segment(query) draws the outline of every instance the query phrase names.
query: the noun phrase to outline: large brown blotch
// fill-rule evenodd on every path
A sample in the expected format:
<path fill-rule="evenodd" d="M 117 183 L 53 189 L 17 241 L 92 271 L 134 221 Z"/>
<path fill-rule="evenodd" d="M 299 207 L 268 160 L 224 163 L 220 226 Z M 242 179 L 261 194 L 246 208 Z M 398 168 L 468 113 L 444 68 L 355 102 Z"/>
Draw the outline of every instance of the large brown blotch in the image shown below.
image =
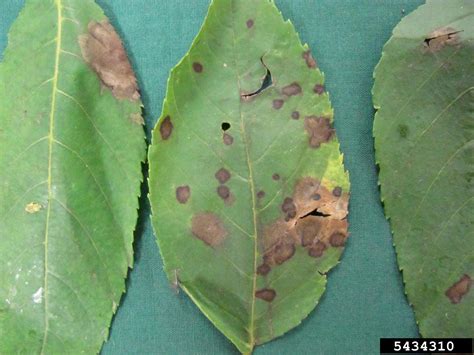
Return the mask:
<path fill-rule="evenodd" d="M 95 72 L 98 76 L 103 86 L 111 90 L 113 95 L 119 99 L 128 99 L 134 101 L 138 101 L 140 97 L 136 78 L 128 58 L 121 40 L 111 24 L 106 20 L 99 22 L 93 21 L 88 24 L 88 34 L 79 36 L 79 41 L 83 57 L 88 64 Z"/>
<path fill-rule="evenodd" d="M 228 233 L 219 217 L 213 213 L 207 212 L 199 213 L 193 216 L 192 221 L 192 234 L 196 237 L 201 240 L 206 244 L 212 247 L 216 247 L 222 244 L 228 234 Z"/>
<path fill-rule="evenodd" d="M 461 278 L 448 289 L 445 293 L 446 296 L 450 299 L 451 303 L 456 304 L 458 304 L 462 299 L 469 291 L 473 281 L 468 274 L 464 274 Z"/>
<path fill-rule="evenodd" d="M 334 130 L 332 127 L 330 119 L 325 117 L 309 116 L 305 118 L 305 122 L 304 125 L 309 137 L 308 141 L 311 148 L 319 148 L 322 143 L 328 142 L 333 138 L 334 134 Z"/>
<path fill-rule="evenodd" d="M 330 247 L 343 247 L 348 236 L 348 224 L 346 218 L 348 211 L 348 194 L 339 188 L 341 193 L 334 194 L 333 189 L 329 189 L 321 185 L 320 181 L 310 177 L 301 178 L 296 184 L 291 200 L 295 208 L 295 217 L 288 220 L 287 211 L 283 210 L 283 216 L 272 223 L 263 228 L 263 265 L 272 266 L 279 265 L 290 259 L 294 254 L 297 246 L 301 246 L 307 249 L 310 256 L 319 258 Z M 313 211 L 320 212 L 326 216 L 310 215 Z"/>

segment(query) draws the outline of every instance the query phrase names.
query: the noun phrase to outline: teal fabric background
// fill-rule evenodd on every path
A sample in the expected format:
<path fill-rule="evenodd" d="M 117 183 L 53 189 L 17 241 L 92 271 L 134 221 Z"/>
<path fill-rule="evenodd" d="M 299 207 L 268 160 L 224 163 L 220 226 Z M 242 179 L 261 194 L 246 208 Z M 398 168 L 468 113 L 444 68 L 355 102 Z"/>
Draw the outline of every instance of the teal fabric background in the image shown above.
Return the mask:
<path fill-rule="evenodd" d="M 373 110 L 371 101 L 372 73 L 393 28 L 405 13 L 410 12 L 424 1 L 418 0 L 275 0 L 285 18 L 291 19 L 303 41 L 309 44 L 326 78 L 326 83 L 335 111 L 336 127 L 352 185 L 349 222 L 351 235 L 342 262 L 330 273 L 327 291 L 316 309 L 300 326 L 283 337 L 258 348 L 255 354 L 378 354 L 379 337 L 404 337 L 417 336 L 417 328 L 412 311 L 405 298 L 401 276 L 398 270 L 388 222 L 384 218 L 378 190 L 372 135 Z M 128 290 L 114 319 L 109 340 L 101 354 L 233 354 L 237 351 L 211 324 L 183 294 L 176 294 L 166 280 L 148 216 L 149 208 L 146 198 L 142 197 L 135 247 L 135 266 L 127 282 Z M 148 138 L 160 112 L 169 71 L 187 51 L 206 14 L 209 0 L 98 0 L 124 39 L 139 79 L 144 100 Z M 5 48 L 8 30 L 23 5 L 24 0 L 1 0 L 0 5 L 0 52 Z"/>

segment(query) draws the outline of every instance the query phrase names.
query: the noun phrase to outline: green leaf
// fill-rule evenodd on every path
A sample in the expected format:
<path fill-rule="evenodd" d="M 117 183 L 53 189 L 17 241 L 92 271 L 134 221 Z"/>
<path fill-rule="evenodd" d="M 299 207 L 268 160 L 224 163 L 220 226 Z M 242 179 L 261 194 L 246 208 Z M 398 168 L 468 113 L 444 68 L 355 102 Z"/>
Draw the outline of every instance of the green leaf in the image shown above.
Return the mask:
<path fill-rule="evenodd" d="M 285 21 L 271 0 L 214 0 L 201 30 L 190 50 L 171 73 L 161 119 L 155 129 L 149 156 L 150 166 L 150 197 L 153 213 L 153 222 L 168 277 L 185 291 L 209 319 L 244 353 L 250 352 L 255 345 L 267 342 L 283 334 L 300 323 L 317 304 L 325 289 L 327 272 L 338 263 L 347 235 L 347 211 L 349 184 L 332 126 L 333 112 L 323 85 L 324 80 L 307 46 L 302 45 L 291 23 Z"/>
<path fill-rule="evenodd" d="M 382 59 L 375 72 L 374 101 L 377 111 L 374 128 L 377 161 L 380 167 L 381 190 L 387 216 L 391 222 L 400 268 L 403 272 L 408 298 L 414 309 L 421 333 L 424 337 L 472 337 L 474 333 L 474 292 L 469 292 L 474 274 L 473 191 L 474 153 L 474 2 L 465 0 L 429 1 L 404 19 L 395 29 L 392 37 L 385 47 Z"/>
<path fill-rule="evenodd" d="M 29 0 L 11 29 L 8 46 L 0 69 L 0 354 L 23 353 L 60 354 L 97 353 L 108 334 L 108 328 L 125 286 L 124 280 L 133 260 L 132 244 L 141 178 L 141 162 L 146 155 L 139 97 L 135 79 L 120 40 L 98 6 L 91 0 Z"/>

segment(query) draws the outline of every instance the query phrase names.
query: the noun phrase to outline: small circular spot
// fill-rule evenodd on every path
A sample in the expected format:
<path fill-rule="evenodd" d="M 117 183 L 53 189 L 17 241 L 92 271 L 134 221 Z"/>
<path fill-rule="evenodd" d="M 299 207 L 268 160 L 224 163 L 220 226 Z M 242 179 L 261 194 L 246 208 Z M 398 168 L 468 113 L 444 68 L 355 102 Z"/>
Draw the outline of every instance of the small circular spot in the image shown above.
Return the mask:
<path fill-rule="evenodd" d="M 203 70 L 203 66 L 202 64 L 198 62 L 194 62 L 193 65 L 193 70 L 197 73 L 201 73 Z"/>
<path fill-rule="evenodd" d="M 230 190 L 227 186 L 223 185 L 222 185 L 217 188 L 218 195 L 224 200 L 228 199 L 230 196 Z"/>
<path fill-rule="evenodd" d="M 249 29 L 253 27 L 254 23 L 253 19 L 248 19 L 250 20 L 247 20 L 246 24 Z"/>
<path fill-rule="evenodd" d="M 261 199 L 261 198 L 265 197 L 265 192 L 262 190 L 257 193 L 257 197 Z"/>
<path fill-rule="evenodd" d="M 272 175 L 272 179 L 276 181 L 280 180 L 280 175 L 276 173 L 275 173 Z"/>
<path fill-rule="evenodd" d="M 271 268 L 270 266 L 266 264 L 261 264 L 257 269 L 257 274 L 262 276 L 266 276 L 271 270 Z"/>
<path fill-rule="evenodd" d="M 231 176 L 230 172 L 226 169 L 225 168 L 221 168 L 216 172 L 215 177 L 218 181 L 222 184 L 226 183 L 231 177 Z"/>
<path fill-rule="evenodd" d="M 316 193 L 312 195 L 311 198 L 316 201 L 320 200 L 321 199 L 321 195 L 317 193 Z"/>
<path fill-rule="evenodd" d="M 230 135 L 228 133 L 224 133 L 223 137 L 223 141 L 225 145 L 232 145 L 234 141 L 234 138 Z"/>
<path fill-rule="evenodd" d="M 325 89 L 324 85 L 318 84 L 316 84 L 313 89 L 313 90 L 316 94 L 321 95 L 324 93 Z"/>
<path fill-rule="evenodd" d="M 297 120 L 300 118 L 300 113 L 297 111 L 293 111 L 291 115 L 292 119 Z"/>
<path fill-rule="evenodd" d="M 282 108 L 284 104 L 284 100 L 280 99 L 277 99 L 273 100 L 273 108 L 278 110 Z"/>
<path fill-rule="evenodd" d="M 227 122 L 223 122 L 221 125 L 222 130 L 225 131 L 226 131 L 231 128 L 231 124 Z"/>
<path fill-rule="evenodd" d="M 187 186 L 179 186 L 176 190 L 176 199 L 177 199 L 179 203 L 184 204 L 187 202 L 190 196 L 191 192 L 190 187 L 186 185 Z"/>
<path fill-rule="evenodd" d="M 335 187 L 332 192 L 332 194 L 336 197 L 340 197 L 342 194 L 342 188 L 340 187 Z"/>

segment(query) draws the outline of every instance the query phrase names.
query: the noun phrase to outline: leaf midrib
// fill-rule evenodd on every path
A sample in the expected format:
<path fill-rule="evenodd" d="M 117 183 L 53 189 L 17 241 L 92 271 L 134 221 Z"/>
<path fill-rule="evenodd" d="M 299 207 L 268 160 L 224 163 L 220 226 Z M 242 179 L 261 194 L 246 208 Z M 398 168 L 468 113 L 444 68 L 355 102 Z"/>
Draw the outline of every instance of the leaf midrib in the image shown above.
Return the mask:
<path fill-rule="evenodd" d="M 249 324 L 248 328 L 250 352 L 251 353 L 255 344 L 255 303 L 256 299 L 255 296 L 257 280 L 257 257 L 258 253 L 257 242 L 257 214 L 255 196 L 255 187 L 253 177 L 253 169 L 249 151 L 249 147 L 244 122 L 241 103 L 239 103 L 240 130 L 245 149 L 245 153 L 249 176 L 248 181 L 252 198 L 252 206 L 253 224 L 254 228 L 253 232 L 254 246 L 254 254 L 253 261 L 254 261 L 252 277 L 253 277 L 252 284 L 252 294 L 250 295 L 251 301 L 251 311 Z M 233 46 L 234 50 L 233 49 L 236 76 L 239 93 L 241 92 L 240 80 L 240 74 L 238 70 L 237 59 L 235 56 L 236 50 L 235 20 L 234 22 L 235 16 L 232 16 L 233 21 L 232 22 Z M 235 15 L 234 6 L 233 8 L 234 1 L 232 0 L 231 3 L 231 12 Z"/>
<path fill-rule="evenodd" d="M 62 7 L 61 0 L 55 0 L 55 4 L 57 12 L 57 27 L 56 46 L 54 70 L 52 85 L 51 105 L 49 123 L 48 146 L 48 176 L 47 180 L 48 198 L 48 204 L 46 216 L 46 220 L 44 242 L 44 285 L 43 289 L 44 307 L 44 333 L 41 350 L 41 354 L 44 354 L 48 336 L 49 328 L 48 305 L 48 251 L 49 229 L 49 224 L 51 212 L 52 190 L 52 152 L 54 141 L 54 124 L 56 108 L 56 103 L 58 83 L 59 73 L 59 67 L 62 39 Z"/>

